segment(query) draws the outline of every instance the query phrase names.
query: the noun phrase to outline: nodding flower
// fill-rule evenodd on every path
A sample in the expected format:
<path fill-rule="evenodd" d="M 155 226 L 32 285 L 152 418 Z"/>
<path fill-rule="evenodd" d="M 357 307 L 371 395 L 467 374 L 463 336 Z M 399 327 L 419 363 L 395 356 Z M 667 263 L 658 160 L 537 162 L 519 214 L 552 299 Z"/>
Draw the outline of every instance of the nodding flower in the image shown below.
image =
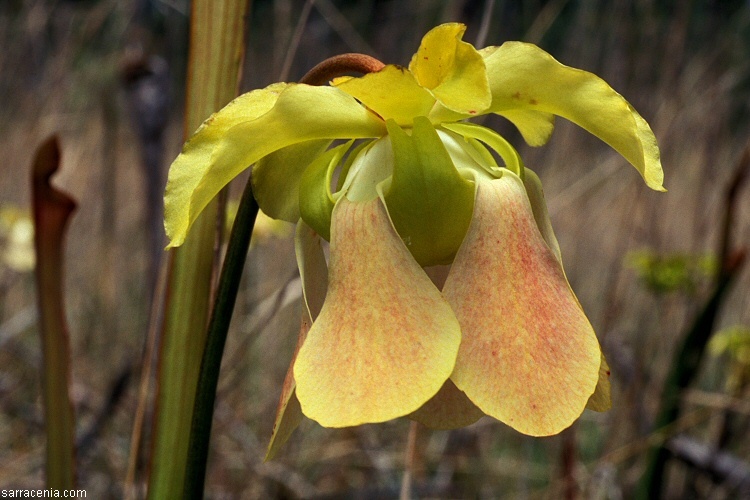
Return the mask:
<path fill-rule="evenodd" d="M 166 227 L 171 247 L 181 245 L 198 214 L 230 180 L 252 165 L 253 190 L 261 210 L 272 217 L 298 223 L 296 245 L 306 307 L 302 332 L 282 396 L 270 454 L 289 434 L 303 414 L 327 427 L 355 426 L 407 416 L 435 429 L 467 426 L 487 414 L 530 436 L 553 435 L 570 426 L 587 407 L 601 412 L 609 408 L 609 371 L 594 332 L 566 278 L 557 241 L 552 230 L 539 178 L 524 164 L 513 146 L 496 132 L 468 120 L 491 112 L 512 121 L 528 144 L 539 147 L 550 138 L 556 115 L 574 122 L 610 145 L 637 169 L 649 187 L 662 191 L 663 175 L 656 138 L 646 122 L 623 97 L 596 75 L 565 66 L 534 45 L 514 41 L 480 50 L 461 40 L 466 27 L 456 23 L 440 25 L 426 34 L 407 68 L 391 64 L 359 77 L 335 77 L 327 87 L 282 82 L 240 96 L 210 118 L 194 134 L 171 166 L 165 199 Z M 438 266 L 449 266 L 445 280 L 430 278 Z M 330 257 L 326 263 L 320 240 L 330 242 Z"/>

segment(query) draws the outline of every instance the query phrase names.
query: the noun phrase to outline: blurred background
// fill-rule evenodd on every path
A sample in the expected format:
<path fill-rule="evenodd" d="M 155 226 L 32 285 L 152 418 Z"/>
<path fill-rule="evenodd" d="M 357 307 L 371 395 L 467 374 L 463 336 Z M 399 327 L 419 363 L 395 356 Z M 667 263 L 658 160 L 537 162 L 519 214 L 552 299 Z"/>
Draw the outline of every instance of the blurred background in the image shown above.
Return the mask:
<path fill-rule="evenodd" d="M 750 2 L 709 0 L 444 0 L 253 0 L 247 26 L 247 44 L 241 90 L 245 91 L 281 80 L 295 81 L 322 59 L 343 52 L 362 52 L 406 66 L 425 32 L 441 22 L 460 21 L 469 25 L 464 39 L 480 47 L 517 39 L 537 43 L 563 63 L 601 75 L 647 119 L 659 140 L 668 193 L 650 192 L 634 169 L 606 145 L 561 118 L 547 146 L 528 148 L 511 126 L 494 116 L 483 122 L 504 134 L 542 179 L 569 280 L 597 332 L 612 370 L 612 411 L 602 414 L 586 411 L 578 423 L 557 437 L 528 438 L 487 417 L 465 430 L 417 432 L 413 469 L 414 494 L 424 498 L 628 498 L 647 468 L 649 446 L 664 445 L 669 452 L 664 488 L 665 498 L 740 498 L 750 490 L 750 271 L 731 272 L 739 250 L 750 243 L 750 187 L 742 183 L 750 126 Z M 37 146 L 52 133 L 60 135 L 63 162 L 55 183 L 79 202 L 66 242 L 66 302 L 72 349 L 72 391 L 78 428 L 79 485 L 94 499 L 123 496 L 151 300 L 163 246 L 160 202 L 168 166 L 183 140 L 182 114 L 190 5 L 187 0 L 1 0 L 0 5 L 0 374 L 0 488 L 43 486 L 44 439 L 39 374 L 41 359 L 34 288 L 29 169 Z M 397 498 L 404 467 L 408 420 L 334 431 L 305 420 L 275 462 L 263 463 L 282 381 L 296 341 L 301 301 L 290 225 L 262 223 L 255 239 L 229 337 L 220 383 L 207 487 L 210 498 Z M 665 433 L 654 432 L 668 375 L 680 361 L 678 351 L 701 359 L 680 393 L 680 414 Z M 728 292 L 715 301 L 712 321 L 695 324 L 722 278 L 730 272 L 734 278 Z M 695 350 L 681 351 L 685 337 L 697 327 L 711 334 Z M 146 431 L 135 482 L 141 484 L 147 471 L 148 435 Z"/>

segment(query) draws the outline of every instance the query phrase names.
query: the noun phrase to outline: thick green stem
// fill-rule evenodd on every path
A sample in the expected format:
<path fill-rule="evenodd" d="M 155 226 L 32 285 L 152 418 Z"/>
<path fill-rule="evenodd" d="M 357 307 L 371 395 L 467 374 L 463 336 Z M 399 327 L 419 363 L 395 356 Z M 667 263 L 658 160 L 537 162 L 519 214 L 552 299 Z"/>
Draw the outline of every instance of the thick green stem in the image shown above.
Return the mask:
<path fill-rule="evenodd" d="M 164 317 L 161 330 L 157 376 L 157 392 L 154 411 L 147 496 L 149 500 L 183 498 L 187 453 L 198 374 L 204 348 L 210 307 L 216 234 L 216 219 L 221 207 L 217 199 L 207 205 L 196 220 L 184 244 L 170 252 L 164 306 Z M 185 102 L 185 135 L 192 133 L 207 118 L 230 102 L 237 94 L 243 56 L 249 0 L 190 0 L 190 41 Z"/>
<path fill-rule="evenodd" d="M 203 494 L 213 414 L 220 369 L 224 348 L 255 221 L 258 210 L 258 206 L 252 192 L 251 180 L 248 180 L 238 210 L 228 243 L 228 248 L 222 268 L 216 298 L 210 319 L 196 393 L 189 443 L 184 489 L 184 498 L 202 498 Z"/>

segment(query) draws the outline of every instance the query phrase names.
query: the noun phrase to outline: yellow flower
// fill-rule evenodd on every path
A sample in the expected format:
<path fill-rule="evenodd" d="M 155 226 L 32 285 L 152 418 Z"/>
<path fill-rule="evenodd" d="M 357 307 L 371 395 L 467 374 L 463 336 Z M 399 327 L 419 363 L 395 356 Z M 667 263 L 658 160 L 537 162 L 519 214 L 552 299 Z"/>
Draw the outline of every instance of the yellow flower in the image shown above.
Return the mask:
<path fill-rule="evenodd" d="M 512 121 L 529 145 L 543 145 L 552 133 L 555 115 L 569 119 L 608 143 L 633 165 L 652 189 L 663 190 L 658 147 L 647 122 L 618 94 L 596 75 L 564 66 L 536 46 L 514 41 L 479 51 L 461 39 L 466 27 L 447 23 L 428 32 L 407 68 L 391 65 L 359 78 L 336 77 L 327 88 L 282 82 L 241 96 L 203 123 L 171 167 L 166 195 L 166 227 L 172 246 L 180 245 L 198 214 L 223 186 L 251 164 L 255 197 L 265 214 L 298 223 L 297 253 L 311 325 L 304 326 L 293 367 L 286 382 L 275 433 L 289 434 L 301 412 L 325 426 L 340 427 L 383 421 L 407 415 L 435 428 L 464 426 L 487 414 L 529 435 L 554 435 L 570 425 L 587 405 L 600 411 L 609 407 L 608 370 L 593 331 L 566 279 L 537 175 L 525 167 L 514 148 L 495 132 L 465 120 L 494 112 Z M 452 265 L 442 290 L 432 282 L 423 268 L 440 264 Z M 328 270 L 318 237 L 331 241 Z M 350 140 L 331 148 L 334 139 Z M 499 166 L 490 148 L 503 160 Z"/>
<path fill-rule="evenodd" d="M 34 269 L 36 259 L 34 249 L 34 226 L 30 215 L 17 207 L 10 205 L 0 206 L 0 243 L 2 244 L 0 254 L 0 264 L 19 272 L 28 272 Z"/>

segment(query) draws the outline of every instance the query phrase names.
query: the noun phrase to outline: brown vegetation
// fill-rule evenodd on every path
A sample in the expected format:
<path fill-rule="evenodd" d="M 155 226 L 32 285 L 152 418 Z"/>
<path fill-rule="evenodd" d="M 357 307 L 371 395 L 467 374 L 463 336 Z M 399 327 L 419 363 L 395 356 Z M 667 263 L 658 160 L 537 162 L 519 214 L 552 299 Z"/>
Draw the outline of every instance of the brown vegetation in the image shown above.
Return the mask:
<path fill-rule="evenodd" d="M 651 192 L 618 154 L 562 119 L 549 145 L 536 149 L 522 145 L 520 136 L 499 119 L 486 121 L 517 145 L 527 165 L 541 176 L 570 282 L 597 332 L 612 369 L 613 409 L 605 414 L 588 413 L 561 437 L 531 439 L 487 418 L 464 430 L 417 433 L 412 479 L 416 496 L 445 498 L 506 497 L 559 498 L 563 493 L 616 499 L 633 491 L 646 466 L 647 449 L 663 439 L 674 456 L 667 464 L 665 497 L 729 498 L 737 494 L 736 478 L 689 454 L 696 449 L 733 460 L 731 470 L 747 471 L 750 463 L 750 367 L 736 349 L 704 357 L 690 389 L 681 393 L 681 416 L 661 435 L 653 427 L 674 353 L 711 292 L 717 267 L 702 264 L 719 256 L 727 191 L 749 139 L 750 11 L 745 2 L 548 0 L 514 2 L 409 0 L 364 2 L 319 0 L 309 9 L 303 0 L 256 0 L 251 7 L 243 89 L 262 87 L 284 76 L 295 81 L 325 57 L 348 51 L 368 52 L 386 62 L 406 64 L 426 30 L 444 20 L 464 21 L 470 27 L 465 38 L 482 47 L 517 38 L 538 43 L 563 63 L 598 73 L 630 101 L 651 124 L 660 143 L 668 193 Z M 63 161 L 55 182 L 78 201 L 79 209 L 71 222 L 66 251 L 66 302 L 72 349 L 72 396 L 79 438 L 78 479 L 93 499 L 123 495 L 133 422 L 138 400 L 138 377 L 148 330 L 149 302 L 156 280 L 152 226 L 160 210 L 148 203 L 148 183 L 160 182 L 182 139 L 181 117 L 188 1 L 7 0 L 0 3 L 0 137 L 0 208 L 30 209 L 30 165 L 37 146 L 52 133 L 59 134 Z M 335 496 L 398 497 L 409 424 L 404 421 L 334 431 L 305 420 L 275 462 L 262 463 L 285 370 L 295 344 L 301 304 L 290 235 L 264 238 L 251 251 L 229 338 L 219 388 L 206 491 L 214 498 L 249 498 Z M 42 487 L 44 434 L 39 375 L 41 360 L 32 272 L 0 262 L 0 487 Z M 745 265 L 719 309 L 715 330 L 750 324 L 750 272 Z M 729 254 L 750 243 L 750 187 L 739 185 L 730 228 Z M 134 83 L 151 78 L 162 78 L 155 92 L 170 91 L 145 111 L 135 105 Z M 11 245 L 4 219 L 0 221 L 0 257 Z M 143 483 L 148 445 L 144 446 L 136 480 Z M 158 105 L 157 123 L 143 120 Z"/>

